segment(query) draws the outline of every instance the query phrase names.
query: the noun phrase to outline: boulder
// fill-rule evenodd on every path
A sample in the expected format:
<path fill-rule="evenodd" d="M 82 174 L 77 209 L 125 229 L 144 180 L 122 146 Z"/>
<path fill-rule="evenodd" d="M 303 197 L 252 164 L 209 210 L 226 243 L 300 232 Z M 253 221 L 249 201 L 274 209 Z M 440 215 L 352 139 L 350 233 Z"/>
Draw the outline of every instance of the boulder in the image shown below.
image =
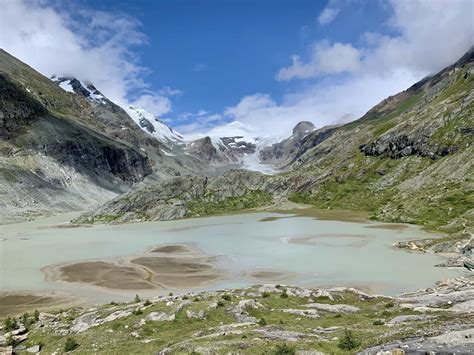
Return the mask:
<path fill-rule="evenodd" d="M 206 318 L 204 310 L 203 311 L 202 309 L 197 312 L 191 310 L 187 310 L 186 313 L 187 318 L 192 319 L 194 319 L 205 320 Z"/>
<path fill-rule="evenodd" d="M 28 348 L 25 350 L 29 353 L 39 353 L 41 348 L 40 345 L 35 345 L 33 346 Z"/>
<path fill-rule="evenodd" d="M 152 321 L 171 321 L 175 320 L 175 313 L 170 314 L 163 312 L 150 312 L 145 318 L 145 320 Z"/>

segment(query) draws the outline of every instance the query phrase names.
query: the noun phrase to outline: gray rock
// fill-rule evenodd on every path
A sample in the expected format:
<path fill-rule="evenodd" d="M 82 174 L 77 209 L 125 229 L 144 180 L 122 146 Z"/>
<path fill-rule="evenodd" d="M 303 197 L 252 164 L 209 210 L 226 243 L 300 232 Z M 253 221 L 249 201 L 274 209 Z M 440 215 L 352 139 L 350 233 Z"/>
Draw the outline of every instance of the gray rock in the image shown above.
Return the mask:
<path fill-rule="evenodd" d="M 319 316 L 319 314 L 317 310 L 311 309 L 304 309 L 306 310 L 300 309 L 281 309 L 278 311 L 281 311 L 285 313 L 294 314 L 294 315 L 303 316 L 309 318 L 318 318 Z"/>
<path fill-rule="evenodd" d="M 164 312 L 150 312 L 145 318 L 146 320 L 151 321 L 171 321 L 175 320 L 176 315 L 173 313 L 169 314 Z"/>
<path fill-rule="evenodd" d="M 122 318 L 130 316 L 132 313 L 131 311 L 127 310 L 119 310 L 114 312 L 105 318 L 101 320 L 100 319 L 100 323 L 105 323 L 109 322 Z"/>
<path fill-rule="evenodd" d="M 355 313 L 361 310 L 360 309 L 360 308 L 353 306 L 343 304 L 339 304 L 331 305 L 333 304 L 314 303 L 311 303 L 304 305 L 304 307 L 317 309 L 322 311 L 338 313 Z"/>
<path fill-rule="evenodd" d="M 299 339 L 311 337 L 316 335 L 301 333 L 299 332 L 283 330 L 270 327 L 266 328 L 255 329 L 254 332 L 261 335 L 265 338 L 273 340 L 288 341 L 295 342 L 299 340 Z"/>
<path fill-rule="evenodd" d="M 39 353 L 41 349 L 40 345 L 35 345 L 33 346 L 28 348 L 25 350 L 29 353 Z"/>
<path fill-rule="evenodd" d="M 394 318 L 387 322 L 387 324 L 392 325 L 396 325 L 408 322 L 417 321 L 424 321 L 437 318 L 438 317 L 433 316 L 423 315 L 401 315 L 403 316 L 398 316 Z"/>
<path fill-rule="evenodd" d="M 428 339 L 436 344 L 445 345 L 451 347 L 470 345 L 474 345 L 474 328 L 470 328 L 470 329 L 448 332 L 444 334 L 434 337 Z"/>
<path fill-rule="evenodd" d="M 203 311 L 202 309 L 197 312 L 191 310 L 187 310 L 186 313 L 187 318 L 192 319 L 206 320 L 206 316 L 204 310 Z"/>

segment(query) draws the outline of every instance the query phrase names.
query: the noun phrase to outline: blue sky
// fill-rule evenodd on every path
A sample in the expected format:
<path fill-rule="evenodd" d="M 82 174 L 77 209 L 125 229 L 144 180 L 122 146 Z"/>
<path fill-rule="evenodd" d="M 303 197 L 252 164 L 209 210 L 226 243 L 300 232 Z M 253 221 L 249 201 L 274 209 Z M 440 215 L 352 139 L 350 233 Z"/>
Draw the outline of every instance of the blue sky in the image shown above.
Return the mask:
<path fill-rule="evenodd" d="M 184 133 L 220 135 L 235 134 L 270 135 L 287 135 L 299 120 L 311 120 L 318 126 L 350 121 L 359 117 L 372 106 L 387 96 L 399 92 L 423 77 L 453 62 L 472 45 L 473 31 L 472 26 L 473 4 L 471 0 L 339 0 L 320 1 L 294 0 L 187 0 L 91 0 L 65 1 L 43 0 L 0 0 L 0 46 L 46 75 L 67 74 L 90 80 L 111 99 L 120 104 L 140 106 L 156 114 Z"/>
<path fill-rule="evenodd" d="M 184 94 L 174 100 L 173 114 L 178 115 L 183 112 L 196 112 L 201 109 L 216 112 L 234 104 L 243 96 L 259 92 L 266 92 L 277 98 L 292 88 L 296 83 L 281 83 L 274 79 L 279 69 L 289 64 L 289 57 L 294 53 L 304 53 L 313 41 L 319 39 L 329 39 L 341 42 L 357 42 L 360 33 L 382 29 L 388 11 L 381 6 L 371 6 L 367 4 L 349 4 L 333 23 L 325 26 L 317 26 L 317 16 L 326 5 L 326 1 L 285 0 L 261 1 L 235 0 L 213 1 L 114 1 L 94 1 L 84 2 L 85 6 L 99 10 L 125 13 L 139 20 L 142 24 L 141 29 L 147 37 L 148 43 L 139 49 L 142 65 L 153 70 L 146 78 L 156 90 L 164 86 L 182 90 Z"/>

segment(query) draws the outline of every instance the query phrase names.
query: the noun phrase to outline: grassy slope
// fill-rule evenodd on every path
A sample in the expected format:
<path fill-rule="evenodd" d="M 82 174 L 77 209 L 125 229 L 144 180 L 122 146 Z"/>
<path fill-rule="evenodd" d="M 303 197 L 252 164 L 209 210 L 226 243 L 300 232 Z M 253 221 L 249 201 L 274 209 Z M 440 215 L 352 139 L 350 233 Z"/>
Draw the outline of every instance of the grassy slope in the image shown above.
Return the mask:
<path fill-rule="evenodd" d="M 330 139 L 321 145 L 334 145 L 346 138 L 350 147 L 340 152 L 336 148 L 326 155 L 320 153 L 323 147 L 319 147 L 307 153 L 307 157 L 313 155 L 303 167 L 288 174 L 294 176 L 311 174 L 320 175 L 322 171 L 331 173 L 324 177 L 311 189 L 302 189 L 289 198 L 296 202 L 308 203 L 318 208 L 334 208 L 369 211 L 377 219 L 394 222 L 406 222 L 424 225 L 430 228 L 438 228 L 451 224 L 447 230 L 453 232 L 462 230 L 461 223 L 451 223 L 474 207 L 473 180 L 473 159 L 472 134 L 461 133 L 463 129 L 472 128 L 472 118 L 474 114 L 474 106 L 471 99 L 467 100 L 474 89 L 474 79 L 472 74 L 466 79 L 464 75 L 468 69 L 465 68 L 456 73 L 455 78 L 451 78 L 449 85 L 440 95 L 430 97 L 427 92 L 421 91 L 402 101 L 390 112 L 366 120 L 362 119 L 345 127 L 346 132 Z M 435 160 L 414 155 L 396 159 L 383 156 L 365 156 L 359 149 L 359 145 L 375 140 L 389 131 L 404 130 L 409 134 L 430 125 L 434 116 L 441 124 L 429 138 L 428 143 L 434 146 L 455 145 L 459 151 Z"/>
<path fill-rule="evenodd" d="M 147 321 L 142 327 L 136 327 L 137 323 L 151 312 L 170 311 L 163 300 L 143 309 L 142 313 L 133 315 L 98 326 L 71 336 L 79 343 L 79 347 L 74 353 L 86 354 L 94 350 L 100 353 L 114 354 L 123 353 L 150 353 L 170 346 L 175 354 L 185 354 L 205 348 L 210 348 L 219 354 L 238 349 L 241 354 L 275 354 L 278 345 L 284 345 L 283 341 L 267 339 L 254 330 L 268 328 L 297 332 L 310 335 L 296 343 L 288 343 L 292 349 L 318 350 L 327 353 L 350 353 L 376 344 L 385 343 L 417 334 L 430 334 L 440 323 L 453 320 L 462 321 L 463 315 L 440 312 L 432 313 L 439 318 L 435 320 L 417 322 L 414 328 L 403 325 L 388 327 L 384 322 L 398 315 L 419 314 L 413 311 L 402 309 L 388 298 L 362 299 L 357 295 L 350 292 L 333 292 L 334 301 L 322 296 L 315 301 L 320 303 L 337 304 L 342 303 L 359 307 L 362 311 L 352 314 L 321 312 L 319 317 L 314 319 L 282 312 L 278 309 L 304 309 L 303 305 L 309 302 L 308 298 L 290 296 L 283 299 L 279 293 L 262 294 L 255 299 L 264 306 L 258 309 L 246 308 L 250 316 L 265 320 L 267 325 L 253 325 L 237 328 L 241 333 L 208 338 L 202 336 L 216 332 L 216 327 L 236 322 L 227 310 L 244 298 L 249 300 L 249 296 L 237 296 L 241 293 L 236 290 L 229 301 L 221 297 L 225 292 L 220 292 L 213 296 L 190 296 L 191 303 L 178 313 L 175 320 L 170 322 Z M 46 328 L 37 328 L 33 326 L 25 346 L 43 344 L 42 351 L 46 353 L 63 350 L 66 337 L 57 335 Z M 352 330 L 359 344 L 355 349 L 345 352 L 338 347 L 338 338 L 342 337 L 344 329 Z M 70 324 L 74 318 L 78 316 L 77 310 L 73 309 L 56 314 L 61 323 Z M 190 319 L 185 315 L 187 310 L 198 311 L 202 309 L 206 312 L 206 320 Z M 99 307 L 99 314 L 105 316 L 125 305 L 110 304 Z M 312 329 L 319 328 L 340 327 L 333 332 L 321 337 L 315 337 Z M 221 305 L 214 309 L 209 309 L 209 304 L 219 301 Z M 131 335 L 134 330 L 138 333 L 138 338 Z M 144 304 L 137 304 L 136 309 L 140 308 Z"/>

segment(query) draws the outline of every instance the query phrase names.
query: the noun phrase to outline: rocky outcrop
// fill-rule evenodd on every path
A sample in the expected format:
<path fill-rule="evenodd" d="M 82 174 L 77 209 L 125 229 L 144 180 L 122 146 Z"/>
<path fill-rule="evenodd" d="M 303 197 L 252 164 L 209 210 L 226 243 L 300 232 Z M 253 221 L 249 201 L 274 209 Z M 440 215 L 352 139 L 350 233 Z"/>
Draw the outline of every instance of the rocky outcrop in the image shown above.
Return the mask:
<path fill-rule="evenodd" d="M 131 353 L 149 351 L 163 353 L 189 353 L 193 351 L 208 353 L 223 353 L 231 349 L 243 349 L 249 353 L 261 353 L 263 345 L 265 350 L 306 354 L 325 349 L 326 353 L 340 353 L 347 349 L 349 353 L 370 354 L 438 353 L 443 355 L 447 352 L 470 353 L 474 352 L 472 309 L 464 303 L 474 301 L 473 282 L 466 279 L 461 278 L 444 281 L 431 288 L 391 298 L 383 296 L 369 295 L 353 288 L 339 287 L 316 289 L 271 284 L 260 286 L 163 296 L 157 296 L 145 301 L 84 307 L 75 307 L 52 314 L 41 312 L 38 317 L 18 316 L 8 319 L 8 332 L 0 327 L 0 350 L 13 336 L 18 342 L 9 350 L 19 352 L 29 349 L 52 354 L 58 347 L 58 339 L 70 337 L 76 340 L 82 353 L 99 352 L 118 353 L 125 349 Z M 435 299 L 440 295 L 452 302 L 437 309 L 410 309 L 405 307 L 403 302 L 411 296 L 424 300 Z M 309 309 L 299 309 L 308 299 L 317 297 L 321 300 Z M 351 341 L 340 342 L 349 332 Z M 156 342 L 157 338 L 165 335 L 166 342 Z M 459 291 L 469 296 L 461 301 Z"/>
<path fill-rule="evenodd" d="M 423 157 L 428 157 L 434 160 L 440 157 L 456 152 L 458 148 L 455 146 L 434 146 L 430 144 L 427 136 L 411 137 L 404 135 L 395 136 L 391 134 L 383 136 L 375 141 L 368 144 L 361 145 L 360 149 L 365 155 L 372 156 L 378 156 L 383 155 L 391 158 L 396 159 L 412 155 L 417 155 Z"/>
<path fill-rule="evenodd" d="M 259 173 L 242 170 L 231 170 L 220 176 L 213 177 L 197 176 L 186 176 L 169 179 L 165 181 L 147 185 L 123 195 L 109 202 L 93 212 L 83 216 L 75 221 L 82 223 L 92 223 L 111 222 L 118 223 L 148 220 L 165 220 L 196 216 L 268 205 L 273 202 L 272 196 L 284 196 L 288 190 L 287 184 L 281 179 L 277 177 L 270 177 Z"/>
<path fill-rule="evenodd" d="M 255 153 L 257 148 L 255 144 L 247 141 L 241 136 L 234 136 L 232 137 L 226 137 L 216 138 L 206 137 L 191 141 L 186 146 L 186 153 L 194 155 L 207 162 L 214 164 L 219 164 L 240 163 L 242 158 L 247 155 Z"/>
<path fill-rule="evenodd" d="M 294 127 L 292 135 L 288 138 L 280 142 L 264 148 L 259 151 L 259 157 L 263 163 L 275 165 L 282 168 L 287 167 L 297 161 L 300 156 L 310 149 L 318 145 L 331 136 L 337 128 L 337 126 L 330 126 L 315 130 L 314 124 L 303 120 Z"/>

